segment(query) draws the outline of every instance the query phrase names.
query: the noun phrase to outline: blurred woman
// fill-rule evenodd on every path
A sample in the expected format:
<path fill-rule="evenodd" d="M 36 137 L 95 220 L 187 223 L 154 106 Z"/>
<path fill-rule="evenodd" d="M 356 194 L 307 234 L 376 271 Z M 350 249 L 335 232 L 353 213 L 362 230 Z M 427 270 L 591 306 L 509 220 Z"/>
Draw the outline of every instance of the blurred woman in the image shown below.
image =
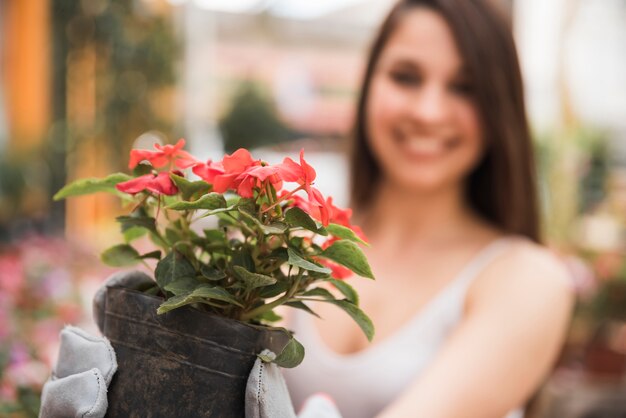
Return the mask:
<path fill-rule="evenodd" d="M 303 312 L 291 312 L 287 323 L 308 351 L 300 367 L 284 371 L 296 411 L 310 394 L 326 391 L 336 402 L 344 417 L 426 417 L 430 418 L 522 416 L 520 408 L 547 375 L 561 346 L 573 301 L 567 272 L 541 242 L 532 146 L 524 108 L 523 89 L 515 47 L 508 23 L 489 2 L 478 0 L 401 0 L 390 12 L 373 43 L 361 88 L 354 133 L 351 194 L 356 224 L 361 225 L 371 244 L 366 251 L 377 281 L 349 280 L 360 294 L 362 308 L 373 320 L 377 334 L 370 345 L 352 320 L 332 306 L 311 306 L 323 319 L 319 320 Z"/>

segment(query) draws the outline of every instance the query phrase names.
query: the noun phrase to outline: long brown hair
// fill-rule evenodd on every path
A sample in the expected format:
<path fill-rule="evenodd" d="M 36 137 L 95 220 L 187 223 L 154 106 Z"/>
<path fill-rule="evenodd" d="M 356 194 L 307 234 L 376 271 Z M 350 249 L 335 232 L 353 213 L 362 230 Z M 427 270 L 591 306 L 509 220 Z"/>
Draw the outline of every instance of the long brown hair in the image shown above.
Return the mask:
<path fill-rule="evenodd" d="M 509 22 L 495 7 L 484 0 L 400 0 L 388 14 L 372 44 L 361 87 L 354 128 L 351 158 L 351 204 L 359 211 L 370 205 L 372 198 L 372 185 L 378 184 L 381 177 L 381 170 L 368 145 L 367 136 L 366 111 L 370 85 L 377 62 L 388 40 L 407 12 L 418 7 L 425 7 L 440 13 L 450 26 L 473 85 L 474 97 L 482 123 L 486 144 L 485 153 L 481 161 L 468 177 L 466 190 L 468 201 L 480 215 L 507 233 L 524 235 L 535 241 L 540 242 L 539 212 L 536 185 L 536 178 L 532 144 L 525 111 L 521 73 Z"/>

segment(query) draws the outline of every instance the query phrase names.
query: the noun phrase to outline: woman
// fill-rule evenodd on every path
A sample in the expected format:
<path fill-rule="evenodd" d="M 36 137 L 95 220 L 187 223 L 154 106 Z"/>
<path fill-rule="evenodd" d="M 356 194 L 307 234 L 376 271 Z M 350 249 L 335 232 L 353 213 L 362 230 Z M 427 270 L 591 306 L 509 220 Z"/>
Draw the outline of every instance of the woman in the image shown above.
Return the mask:
<path fill-rule="evenodd" d="M 358 104 L 352 161 L 352 197 L 356 223 L 361 225 L 372 246 L 366 252 L 378 281 L 350 280 L 361 296 L 361 308 L 370 315 L 376 327 L 376 337 L 369 345 L 356 325 L 332 306 L 313 306 L 323 321 L 299 312 L 291 314 L 288 325 L 308 350 L 302 366 L 284 372 L 296 410 L 310 394 L 321 391 L 333 397 L 344 417 L 406 417 L 453 418 L 521 416 L 517 408 L 525 403 L 549 371 L 564 336 L 573 300 L 566 271 L 547 249 L 541 246 L 532 147 L 525 114 L 520 72 L 513 40 L 505 20 L 484 0 L 401 0 L 390 12 L 372 46 Z"/>

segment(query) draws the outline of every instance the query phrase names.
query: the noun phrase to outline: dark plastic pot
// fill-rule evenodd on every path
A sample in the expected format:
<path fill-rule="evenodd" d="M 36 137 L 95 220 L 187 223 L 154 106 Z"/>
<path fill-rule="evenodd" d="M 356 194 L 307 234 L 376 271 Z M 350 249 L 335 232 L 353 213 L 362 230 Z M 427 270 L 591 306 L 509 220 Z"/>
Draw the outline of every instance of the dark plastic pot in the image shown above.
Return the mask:
<path fill-rule="evenodd" d="M 104 334 L 111 342 L 117 355 L 118 369 L 110 385 L 108 394 L 109 406 L 106 416 L 110 418 L 203 417 L 244 417 L 244 402 L 247 379 L 258 354 L 266 347 L 278 354 L 287 342 L 287 336 L 282 332 L 254 326 L 239 321 L 215 316 L 187 306 L 158 316 L 156 311 L 162 299 L 125 288 L 107 288 Z"/>

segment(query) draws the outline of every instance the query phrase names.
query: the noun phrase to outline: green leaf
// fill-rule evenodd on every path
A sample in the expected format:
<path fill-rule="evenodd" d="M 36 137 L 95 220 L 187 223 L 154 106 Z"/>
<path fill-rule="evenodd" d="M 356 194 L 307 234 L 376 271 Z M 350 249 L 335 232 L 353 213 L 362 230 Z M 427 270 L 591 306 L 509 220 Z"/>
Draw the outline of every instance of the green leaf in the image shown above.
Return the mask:
<path fill-rule="evenodd" d="M 161 304 L 157 311 L 157 314 L 161 314 L 191 303 L 206 303 L 210 300 L 217 300 L 222 301 L 241 307 L 243 307 L 233 296 L 224 289 L 219 287 L 212 287 L 208 285 L 201 285 L 190 293 L 185 293 L 169 298 L 168 300 Z"/>
<path fill-rule="evenodd" d="M 164 290 L 168 291 L 172 293 L 177 296 L 183 294 L 190 294 L 199 284 L 198 280 L 191 277 L 184 277 L 173 281 L 164 287 Z"/>
<path fill-rule="evenodd" d="M 354 242 L 367 246 L 370 245 L 357 236 L 353 230 L 344 226 L 332 223 L 330 223 L 326 228 L 329 233 L 334 236 L 341 239 L 345 239 Z"/>
<path fill-rule="evenodd" d="M 165 231 L 165 237 L 167 241 L 171 244 L 174 244 L 178 242 L 183 240 L 182 234 L 181 231 L 175 229 L 169 228 L 168 227 Z"/>
<path fill-rule="evenodd" d="M 329 291 L 328 290 L 323 288 L 317 287 L 318 288 L 313 288 L 306 291 L 301 295 L 304 296 L 319 296 L 324 298 L 325 299 L 330 300 L 334 300 L 336 299 L 334 295 Z"/>
<path fill-rule="evenodd" d="M 210 241 L 223 241 L 226 239 L 225 234 L 223 231 L 215 229 L 204 229 L 203 231 L 206 238 Z"/>
<path fill-rule="evenodd" d="M 304 347 L 294 338 L 292 337 L 283 349 L 281 353 L 277 356 L 274 362 L 281 367 L 286 368 L 291 368 L 295 367 L 301 363 L 304 357 L 305 351 Z"/>
<path fill-rule="evenodd" d="M 223 288 L 221 287 L 204 284 L 196 288 L 191 294 L 192 297 L 197 298 L 210 299 L 217 300 L 229 303 L 235 305 L 239 307 L 244 307 L 233 295 Z"/>
<path fill-rule="evenodd" d="M 188 210 L 192 209 L 194 210 L 201 209 L 209 210 L 226 209 L 226 202 L 223 195 L 218 193 L 209 193 L 196 200 L 192 202 L 182 201 L 176 202 L 172 204 L 167 207 L 168 209 L 177 210 Z"/>
<path fill-rule="evenodd" d="M 236 210 L 236 206 L 227 206 L 227 207 L 210 210 L 203 214 L 202 217 L 209 217 L 207 216 L 215 215 L 226 212 L 230 212 Z M 234 221 L 230 218 L 227 218 L 232 225 Z"/>
<path fill-rule="evenodd" d="M 288 261 L 288 252 L 287 248 L 281 247 L 280 247 L 273 250 L 272 251 L 267 257 L 268 259 L 286 262 Z"/>
<path fill-rule="evenodd" d="M 145 228 L 141 227 L 132 227 L 123 231 L 123 235 L 125 243 L 129 243 L 143 236 L 148 232 Z"/>
<path fill-rule="evenodd" d="M 259 290 L 259 298 L 271 298 L 279 295 L 286 292 L 289 288 L 289 284 L 285 281 L 281 281 L 272 285 L 266 286 Z"/>
<path fill-rule="evenodd" d="M 288 264 L 307 270 L 328 274 L 331 273 L 331 270 L 325 267 L 323 267 L 306 260 L 301 256 L 293 249 L 289 248 L 288 253 L 289 258 L 288 260 Z"/>
<path fill-rule="evenodd" d="M 123 173 L 115 173 L 103 178 L 90 178 L 77 180 L 65 186 L 52 197 L 56 201 L 69 197 L 90 194 L 100 192 L 107 192 L 120 195 L 124 195 L 115 188 L 116 184 L 132 179 L 132 177 Z"/>
<path fill-rule="evenodd" d="M 292 307 L 303 310 L 319 318 L 322 318 L 316 313 L 307 305 L 303 302 L 298 300 L 294 301 L 286 302 L 284 305 Z"/>
<path fill-rule="evenodd" d="M 208 193 L 211 187 L 208 183 L 202 180 L 194 181 L 190 181 L 183 177 L 177 175 L 173 173 L 170 173 L 170 177 L 177 187 L 182 195 L 183 200 L 187 201 L 196 194 L 202 193 L 203 194 Z"/>
<path fill-rule="evenodd" d="M 248 209 L 243 207 L 239 207 L 238 210 L 243 216 L 251 221 L 261 229 L 265 235 L 276 235 L 283 234 L 287 229 L 289 225 L 279 222 L 275 222 L 268 225 L 263 224 L 256 216 L 248 212 Z"/>
<path fill-rule="evenodd" d="M 157 263 L 155 271 L 155 278 L 160 288 L 164 288 L 169 284 L 179 279 L 186 277 L 195 277 L 196 273 L 194 268 L 190 262 L 180 253 L 177 251 L 173 250 Z"/>
<path fill-rule="evenodd" d="M 207 265 L 203 263 L 200 267 L 200 274 L 205 278 L 211 281 L 216 281 L 221 280 L 227 277 L 226 273 L 218 269 Z"/>
<path fill-rule="evenodd" d="M 101 255 L 101 260 L 107 265 L 115 267 L 123 267 L 135 265 L 140 261 L 140 255 L 133 247 L 127 244 L 118 244 L 104 251 Z"/>
<path fill-rule="evenodd" d="M 192 297 L 190 294 L 181 294 L 183 295 L 178 295 L 170 298 L 161 304 L 157 310 L 157 314 L 162 314 L 167 312 L 181 307 L 185 305 L 198 302 L 197 298 Z"/>
<path fill-rule="evenodd" d="M 286 211 L 285 216 L 285 221 L 290 225 L 296 227 L 301 227 L 324 236 L 327 235 L 327 231 L 323 227 L 319 227 L 315 220 L 308 214 L 300 208 L 294 207 Z"/>
<path fill-rule="evenodd" d="M 154 217 L 142 216 L 134 216 L 118 216 L 115 220 L 121 224 L 122 233 L 132 228 L 137 227 L 143 228 L 149 231 L 156 232 L 156 221 Z"/>
<path fill-rule="evenodd" d="M 156 251 L 149 252 L 141 255 L 140 258 L 143 259 L 147 259 L 151 258 L 155 259 L 160 260 L 162 254 L 160 250 L 154 250 Z"/>
<path fill-rule="evenodd" d="M 348 268 L 360 276 L 368 278 L 374 279 L 373 274 L 366 258 L 361 249 L 353 242 L 346 240 L 341 240 L 334 243 L 320 254 L 323 257 L 327 258 Z"/>
<path fill-rule="evenodd" d="M 275 322 L 279 321 L 283 319 L 283 317 L 277 314 L 273 311 L 268 311 L 264 313 L 257 319 L 268 322 Z"/>
<path fill-rule="evenodd" d="M 240 266 L 247 270 L 251 272 L 255 272 L 255 264 L 251 254 L 249 250 L 245 247 L 233 252 L 232 261 L 233 266 Z"/>
<path fill-rule="evenodd" d="M 362 330 L 370 342 L 371 342 L 374 335 L 374 327 L 372 322 L 370 319 L 362 310 L 352 303 L 346 300 L 321 300 L 321 301 L 334 304 L 342 309 L 352 317 Z"/>
<path fill-rule="evenodd" d="M 358 294 L 351 285 L 349 285 L 346 281 L 334 279 L 335 278 L 330 278 L 326 280 L 331 283 L 352 303 L 358 306 L 359 304 L 359 298 Z"/>
<path fill-rule="evenodd" d="M 285 233 L 288 227 L 287 225 L 280 222 L 273 222 L 268 225 L 261 225 L 261 229 L 262 229 L 265 235 L 276 235 Z"/>
<path fill-rule="evenodd" d="M 278 280 L 276 278 L 261 274 L 253 273 L 249 271 L 243 267 L 239 266 L 234 266 L 233 269 L 238 278 L 242 280 L 245 284 L 247 288 L 256 288 L 275 284 Z"/>

